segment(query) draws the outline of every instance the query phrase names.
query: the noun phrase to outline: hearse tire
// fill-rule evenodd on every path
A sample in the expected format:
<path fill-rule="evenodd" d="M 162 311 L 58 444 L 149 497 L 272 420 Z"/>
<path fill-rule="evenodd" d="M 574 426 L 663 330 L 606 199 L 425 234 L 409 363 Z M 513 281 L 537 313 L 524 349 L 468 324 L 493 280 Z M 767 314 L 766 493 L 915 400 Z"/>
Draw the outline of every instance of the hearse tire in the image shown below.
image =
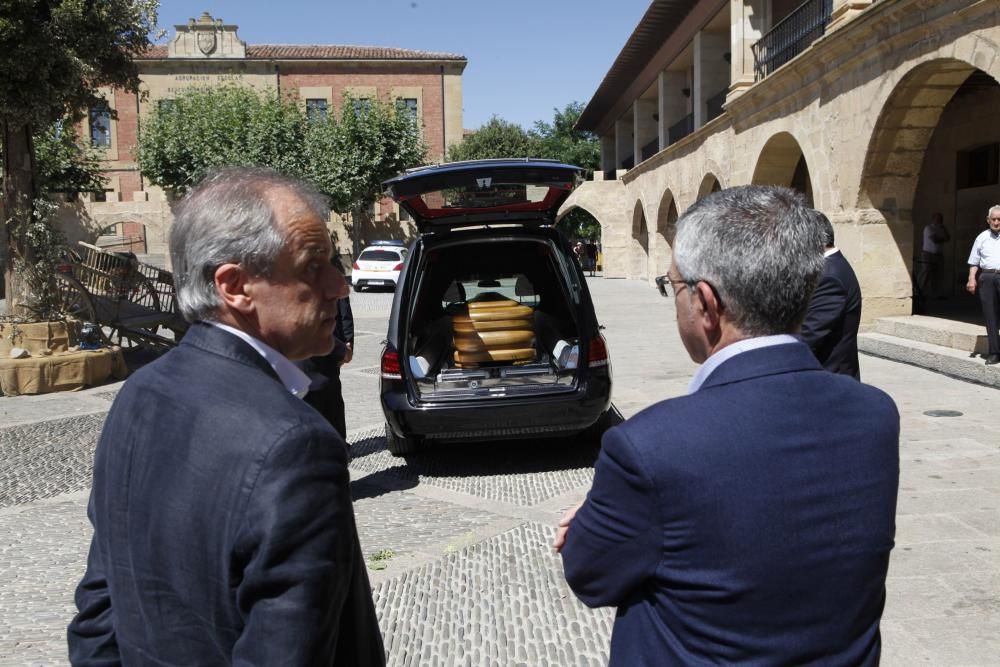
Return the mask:
<path fill-rule="evenodd" d="M 417 438 L 410 436 L 399 437 L 394 434 L 387 423 L 385 426 L 385 438 L 388 450 L 392 455 L 397 457 L 412 453 L 418 449 L 419 441 Z"/>
<path fill-rule="evenodd" d="M 621 418 L 614 408 L 609 408 L 600 415 L 596 422 L 589 427 L 585 432 L 595 447 L 600 447 L 603 434 L 612 427 L 622 422 Z"/>

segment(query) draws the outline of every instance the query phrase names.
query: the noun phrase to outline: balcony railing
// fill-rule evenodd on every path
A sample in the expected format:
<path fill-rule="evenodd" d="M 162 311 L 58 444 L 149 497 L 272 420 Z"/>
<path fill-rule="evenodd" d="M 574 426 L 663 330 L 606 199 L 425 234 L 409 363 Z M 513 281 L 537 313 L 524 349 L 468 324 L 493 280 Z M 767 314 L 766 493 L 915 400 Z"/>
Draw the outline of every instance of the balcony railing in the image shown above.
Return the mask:
<path fill-rule="evenodd" d="M 706 100 L 706 122 L 710 121 L 722 114 L 724 110 L 723 108 L 728 94 L 728 88 L 725 88 Z"/>
<path fill-rule="evenodd" d="M 659 138 L 655 138 L 641 148 L 641 161 L 645 161 L 655 155 L 659 149 Z"/>
<path fill-rule="evenodd" d="M 831 20 L 833 0 L 806 0 L 777 24 L 751 47 L 754 55 L 755 80 L 760 81 L 803 51 L 824 33 Z"/>
<path fill-rule="evenodd" d="M 671 145 L 694 131 L 694 117 L 693 113 L 687 115 L 668 129 L 668 140 Z"/>

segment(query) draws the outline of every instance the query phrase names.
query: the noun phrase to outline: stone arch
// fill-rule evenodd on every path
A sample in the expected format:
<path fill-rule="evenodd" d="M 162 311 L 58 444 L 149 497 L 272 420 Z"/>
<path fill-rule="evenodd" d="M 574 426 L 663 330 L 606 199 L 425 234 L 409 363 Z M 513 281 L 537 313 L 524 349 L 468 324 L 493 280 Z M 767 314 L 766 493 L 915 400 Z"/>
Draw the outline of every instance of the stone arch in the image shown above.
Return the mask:
<path fill-rule="evenodd" d="M 704 175 L 698 190 L 697 201 L 712 193 L 717 192 L 723 189 L 720 181 L 716 175 L 712 172 L 709 172 Z"/>
<path fill-rule="evenodd" d="M 793 135 L 787 132 L 779 132 L 768 139 L 758 157 L 751 183 L 762 185 L 776 185 L 790 187 L 799 191 L 806 197 L 809 206 L 813 206 L 813 193 L 811 179 L 806 158 L 800 145 Z"/>
<path fill-rule="evenodd" d="M 640 198 L 634 205 L 632 220 L 632 230 L 629 255 L 629 278 L 648 279 L 649 243 L 649 234 L 643 205 Z"/>
<path fill-rule="evenodd" d="M 935 58 L 915 65 L 900 76 L 882 106 L 869 141 L 859 187 L 858 205 L 862 219 L 884 223 L 895 244 L 895 251 L 886 254 L 880 263 L 890 269 L 894 278 L 905 286 L 907 277 L 914 279 L 914 293 L 918 294 L 916 269 L 920 260 L 921 244 L 920 233 L 932 210 L 918 210 L 918 198 L 926 205 L 928 187 L 937 192 L 950 189 L 951 193 L 945 214 L 946 226 L 962 223 L 960 191 L 957 186 L 958 154 L 945 154 L 945 159 L 956 158 L 942 179 L 920 186 L 924 171 L 941 166 L 927 163 L 941 160 L 941 155 L 932 156 L 931 147 L 946 111 L 953 102 L 961 103 L 962 92 L 979 82 L 996 87 L 1000 86 L 996 77 L 966 61 L 953 58 Z M 956 253 L 959 245 L 966 253 L 971 240 L 953 230 L 951 248 Z M 963 258 L 956 255 L 949 264 L 949 273 L 964 269 Z M 990 130 L 979 124 L 976 131 L 986 137 Z M 973 148 L 976 141 L 969 141 L 966 147 Z M 909 302 L 918 307 L 924 304 Z"/>
<path fill-rule="evenodd" d="M 666 274 L 672 261 L 672 246 L 676 230 L 676 224 L 679 217 L 675 199 L 671 190 L 668 188 L 661 197 L 657 212 L 656 223 L 656 232 L 654 236 L 653 249 L 651 256 L 651 270 L 648 275 L 652 277 Z"/>
<path fill-rule="evenodd" d="M 600 217 L 594 210 L 584 204 L 578 203 L 573 203 L 560 209 L 556 217 L 556 223 L 557 225 L 564 220 L 565 217 L 573 211 L 578 209 L 585 212 L 595 219 L 600 224 L 601 232 L 601 238 L 604 238 L 607 222 Z"/>

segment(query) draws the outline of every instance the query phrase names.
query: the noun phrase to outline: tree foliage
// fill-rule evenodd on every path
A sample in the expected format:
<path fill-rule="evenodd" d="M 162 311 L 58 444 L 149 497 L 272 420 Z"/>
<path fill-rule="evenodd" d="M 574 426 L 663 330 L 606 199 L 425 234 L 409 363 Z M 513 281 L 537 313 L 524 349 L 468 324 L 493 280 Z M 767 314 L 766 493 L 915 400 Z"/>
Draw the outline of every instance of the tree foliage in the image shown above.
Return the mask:
<path fill-rule="evenodd" d="M 422 140 L 416 120 L 403 109 L 378 100 L 372 100 L 356 111 L 349 98 L 345 97 L 338 121 L 328 120 L 324 123 L 314 123 L 310 126 L 314 139 L 306 145 L 307 164 L 306 177 L 331 197 L 333 208 L 341 212 L 351 211 L 356 213 L 377 201 L 382 195 L 381 182 L 409 168 L 422 164 L 426 158 L 427 148 Z"/>
<path fill-rule="evenodd" d="M 591 173 L 600 167 L 600 145 L 598 137 L 591 132 L 578 130 L 575 126 L 584 108 L 580 102 L 571 102 L 561 110 L 555 108 L 553 122 L 536 121 L 533 133 L 538 143 L 538 156 L 556 160 L 581 167 Z"/>
<path fill-rule="evenodd" d="M 82 145 L 75 126 L 60 121 L 34 135 L 34 143 L 39 193 L 44 198 L 48 198 L 51 193 L 64 193 L 72 195 L 82 192 L 103 192 L 106 183 L 99 156 L 95 151 Z"/>
<path fill-rule="evenodd" d="M 583 109 L 583 105 L 577 102 L 571 102 L 562 109 L 554 109 L 553 122 L 537 121 L 532 130 L 525 130 L 521 126 L 494 116 L 460 144 L 450 147 L 447 158 L 452 161 L 479 159 L 529 157 L 552 159 L 581 167 L 590 172 L 599 167 L 600 149 L 598 138 L 591 133 L 578 130 L 574 127 Z"/>
<path fill-rule="evenodd" d="M 382 195 L 381 182 L 408 168 L 423 163 L 427 150 L 414 117 L 380 100 L 369 100 L 357 109 L 350 98 L 344 97 L 340 116 L 309 120 L 297 100 L 244 87 L 226 87 L 187 90 L 169 104 L 154 109 L 142 126 L 138 142 L 137 157 L 141 171 L 154 184 L 180 192 L 198 181 L 208 169 L 221 166 L 266 166 L 284 174 L 309 181 L 330 197 L 332 209 L 359 217 Z"/>
<path fill-rule="evenodd" d="M 153 110 L 142 124 L 136 155 L 141 172 L 152 184 L 180 192 L 197 182 L 210 168 L 224 166 L 266 166 L 285 174 L 298 177 L 303 174 L 306 162 L 302 149 L 307 131 L 307 124 L 303 115 L 292 101 L 246 87 L 227 86 L 218 88 L 192 89 Z"/>
<path fill-rule="evenodd" d="M 44 207 L 37 204 L 41 184 L 36 172 L 36 147 L 32 137 L 38 128 L 45 128 L 62 119 L 76 121 L 98 100 L 97 89 L 106 85 L 135 92 L 140 81 L 133 57 L 147 49 L 156 23 L 159 0 L 4 0 L 0 20 L 0 144 L 3 154 L 3 196 L 0 200 L 0 220 L 4 227 L 3 251 L 9 307 L 31 296 L 31 280 L 18 278 L 21 273 L 36 270 L 37 258 L 48 255 L 52 249 L 38 245 L 55 243 L 53 234 L 39 233 L 39 225 L 48 225 Z"/>
<path fill-rule="evenodd" d="M 534 154 L 536 150 L 535 138 L 519 125 L 502 119 L 494 115 L 489 121 L 458 144 L 450 146 L 448 152 L 448 161 L 457 161 L 499 158 L 541 157 Z"/>
<path fill-rule="evenodd" d="M 48 198 L 55 193 L 64 193 L 72 195 L 82 192 L 98 192 L 104 189 L 106 182 L 98 154 L 94 150 L 84 147 L 80 142 L 80 137 L 74 125 L 59 121 L 47 128 L 35 133 L 33 137 L 38 193 L 41 198 Z M 0 162 L 3 154 L 0 149 Z"/>

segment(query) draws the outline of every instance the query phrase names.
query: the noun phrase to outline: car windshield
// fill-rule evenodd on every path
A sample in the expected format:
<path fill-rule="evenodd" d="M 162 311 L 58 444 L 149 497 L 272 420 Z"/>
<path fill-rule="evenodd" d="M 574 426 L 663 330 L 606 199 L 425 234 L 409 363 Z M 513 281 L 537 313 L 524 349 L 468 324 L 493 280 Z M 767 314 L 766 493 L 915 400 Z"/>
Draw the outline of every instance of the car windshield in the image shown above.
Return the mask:
<path fill-rule="evenodd" d="M 388 250 L 364 250 L 359 257 L 359 261 L 375 261 L 400 262 L 400 255 L 396 252 Z"/>

